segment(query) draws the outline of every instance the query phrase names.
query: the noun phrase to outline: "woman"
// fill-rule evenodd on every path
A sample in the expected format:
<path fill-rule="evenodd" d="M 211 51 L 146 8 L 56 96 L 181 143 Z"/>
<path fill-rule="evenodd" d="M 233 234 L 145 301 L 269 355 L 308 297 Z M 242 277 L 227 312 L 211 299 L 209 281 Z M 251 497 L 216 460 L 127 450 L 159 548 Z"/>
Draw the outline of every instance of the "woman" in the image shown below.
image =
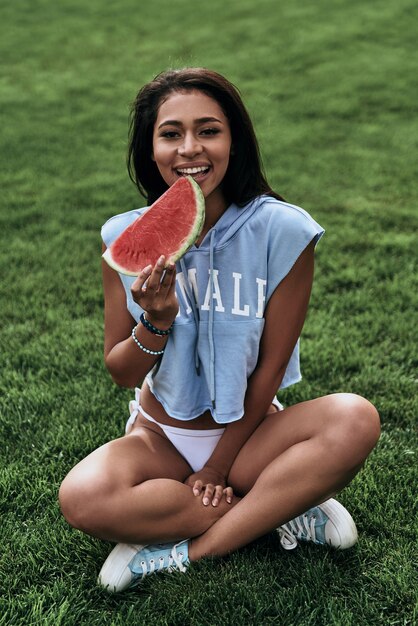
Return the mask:
<path fill-rule="evenodd" d="M 206 203 L 204 228 L 198 240 L 177 265 L 164 269 L 165 259 L 143 269 L 137 278 L 122 276 L 103 263 L 105 306 L 105 363 L 115 383 L 128 387 L 143 386 L 133 402 L 126 435 L 99 448 L 78 464 L 65 478 L 60 491 L 61 510 L 70 524 L 84 532 L 117 543 L 100 571 L 99 583 L 112 592 L 136 585 L 144 575 L 158 570 L 185 569 L 189 563 L 207 556 L 226 555 L 277 527 L 283 547 L 291 550 L 301 539 L 344 549 L 356 543 L 358 533 L 349 512 L 331 497 L 353 479 L 378 440 L 380 427 L 377 411 L 367 400 L 352 394 L 334 394 L 283 408 L 276 399 L 276 391 L 300 380 L 298 341 L 305 318 L 313 280 L 314 248 L 324 231 L 304 210 L 288 204 L 271 190 L 262 172 L 257 142 L 249 116 L 235 87 L 219 74 L 200 67 L 164 72 L 140 90 L 133 107 L 129 153 L 130 174 L 150 205 L 181 176 L 191 175 L 201 187 Z M 110 219 L 101 230 L 105 249 L 142 211 L 132 211 Z"/>

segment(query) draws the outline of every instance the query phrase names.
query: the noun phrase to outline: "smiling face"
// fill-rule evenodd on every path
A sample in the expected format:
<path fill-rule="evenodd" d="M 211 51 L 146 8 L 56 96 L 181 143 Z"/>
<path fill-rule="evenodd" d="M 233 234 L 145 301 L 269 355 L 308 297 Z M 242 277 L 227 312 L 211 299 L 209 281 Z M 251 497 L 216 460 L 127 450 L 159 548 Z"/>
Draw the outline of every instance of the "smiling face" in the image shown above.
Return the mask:
<path fill-rule="evenodd" d="M 228 167 L 232 142 L 229 122 L 216 100 L 197 90 L 181 92 L 174 92 L 160 105 L 153 133 L 153 158 L 164 181 L 170 186 L 181 176 L 190 175 L 198 182 L 205 197 L 207 211 L 213 209 L 218 211 L 226 209 L 226 203 L 220 186 Z"/>

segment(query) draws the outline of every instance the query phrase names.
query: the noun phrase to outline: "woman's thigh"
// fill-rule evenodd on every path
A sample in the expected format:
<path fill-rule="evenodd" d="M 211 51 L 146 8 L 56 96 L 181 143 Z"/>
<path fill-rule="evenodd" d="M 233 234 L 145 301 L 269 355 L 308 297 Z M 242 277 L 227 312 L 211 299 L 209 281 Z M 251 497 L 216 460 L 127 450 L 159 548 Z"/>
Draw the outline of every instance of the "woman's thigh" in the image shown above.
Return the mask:
<path fill-rule="evenodd" d="M 238 492 L 243 495 L 252 487 L 264 468 L 294 445 L 315 438 L 316 445 L 321 446 L 325 454 L 337 456 L 343 463 L 356 466 L 362 463 L 376 443 L 380 432 L 379 416 L 375 408 L 366 400 L 357 395 L 340 393 L 326 396 L 294 405 L 276 413 L 268 414 L 239 452 L 230 471 L 228 482 Z"/>
<path fill-rule="evenodd" d="M 133 487 L 149 480 L 160 478 L 166 478 L 183 482 L 192 470 L 188 464 L 164 434 L 159 434 L 155 429 L 141 426 L 133 429 L 130 434 L 107 443 L 95 450 L 80 462 L 71 470 L 62 483 L 60 491 L 60 503 L 64 514 L 71 523 L 71 518 L 87 506 L 89 502 L 98 504 L 99 499 L 105 499 L 111 502 L 112 495 L 116 493 L 122 494 Z"/>

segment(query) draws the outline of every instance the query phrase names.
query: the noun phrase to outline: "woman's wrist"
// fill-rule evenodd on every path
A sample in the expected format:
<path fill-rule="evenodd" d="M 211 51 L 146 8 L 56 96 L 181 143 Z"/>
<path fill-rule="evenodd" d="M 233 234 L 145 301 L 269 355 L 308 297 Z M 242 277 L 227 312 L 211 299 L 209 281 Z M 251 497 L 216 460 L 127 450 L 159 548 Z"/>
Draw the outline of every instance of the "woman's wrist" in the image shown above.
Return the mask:
<path fill-rule="evenodd" d="M 138 338 L 136 334 L 137 326 L 134 326 L 131 333 L 132 338 L 136 345 L 145 353 L 152 356 L 160 356 L 164 353 L 165 347 L 162 347 L 162 349 L 154 350 L 150 348 L 145 346 Z"/>
<path fill-rule="evenodd" d="M 223 462 L 220 458 L 218 464 L 215 459 L 214 463 L 209 460 L 205 465 L 203 469 L 207 469 L 208 471 L 216 473 L 220 479 L 222 479 L 226 482 L 229 473 L 230 467 L 227 463 Z"/>
<path fill-rule="evenodd" d="M 156 330 L 160 331 L 164 333 L 169 332 L 173 326 L 174 320 L 161 319 L 152 315 L 146 311 L 144 314 L 144 319 L 146 327 L 151 326 Z"/>
<path fill-rule="evenodd" d="M 142 351 L 150 356 L 159 356 L 163 353 L 170 333 L 166 332 L 159 334 L 149 331 L 140 321 L 132 328 L 131 337 L 135 343 Z"/>

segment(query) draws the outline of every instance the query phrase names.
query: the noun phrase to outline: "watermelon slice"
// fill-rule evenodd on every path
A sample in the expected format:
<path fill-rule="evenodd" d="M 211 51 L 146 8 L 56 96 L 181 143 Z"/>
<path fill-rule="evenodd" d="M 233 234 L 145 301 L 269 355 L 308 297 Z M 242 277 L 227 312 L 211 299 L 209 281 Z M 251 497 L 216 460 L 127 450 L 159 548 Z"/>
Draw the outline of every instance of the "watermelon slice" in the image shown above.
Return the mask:
<path fill-rule="evenodd" d="M 153 204 L 139 217 L 121 233 L 117 239 L 108 247 L 103 256 L 106 262 L 114 269 L 120 273 L 131 276 L 137 276 L 143 268 L 150 264 L 154 266 L 161 255 L 165 256 L 167 266 L 181 258 L 197 239 L 203 227 L 205 212 L 205 204 L 203 195 L 199 185 L 188 175 L 179 179 Z"/>

